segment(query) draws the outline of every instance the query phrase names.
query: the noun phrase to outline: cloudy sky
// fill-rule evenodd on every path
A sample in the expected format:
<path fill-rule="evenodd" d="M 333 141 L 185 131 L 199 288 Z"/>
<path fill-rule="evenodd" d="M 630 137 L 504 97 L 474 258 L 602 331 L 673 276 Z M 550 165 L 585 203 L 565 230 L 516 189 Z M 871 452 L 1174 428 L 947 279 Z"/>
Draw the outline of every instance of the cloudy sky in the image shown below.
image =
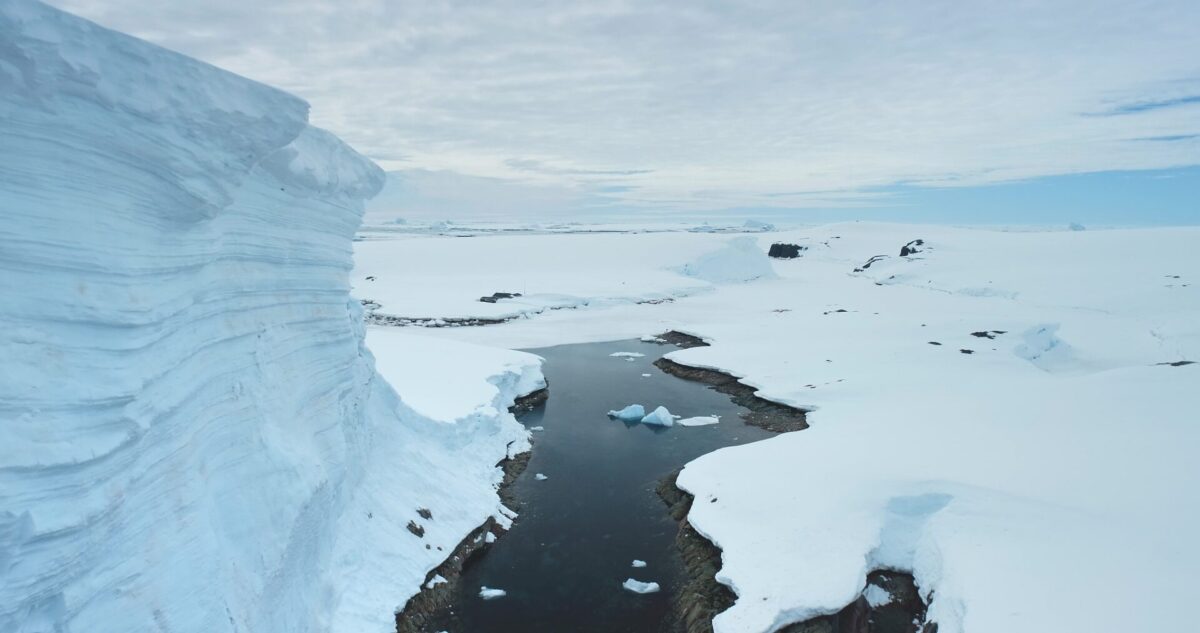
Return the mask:
<path fill-rule="evenodd" d="M 843 209 L 846 214 L 893 204 L 901 193 L 945 190 L 994 191 L 998 183 L 1026 183 L 1087 173 L 1156 170 L 1145 195 L 1156 196 L 1152 181 L 1184 177 L 1182 205 L 1188 192 L 1200 193 L 1197 171 L 1179 168 L 1200 164 L 1200 3 L 1195 0 L 911 1 L 580 2 L 387 0 L 52 0 L 61 8 L 300 95 L 313 104 L 312 122 L 332 130 L 389 170 L 400 184 L 383 198 L 416 214 L 462 216 L 652 214 Z"/>

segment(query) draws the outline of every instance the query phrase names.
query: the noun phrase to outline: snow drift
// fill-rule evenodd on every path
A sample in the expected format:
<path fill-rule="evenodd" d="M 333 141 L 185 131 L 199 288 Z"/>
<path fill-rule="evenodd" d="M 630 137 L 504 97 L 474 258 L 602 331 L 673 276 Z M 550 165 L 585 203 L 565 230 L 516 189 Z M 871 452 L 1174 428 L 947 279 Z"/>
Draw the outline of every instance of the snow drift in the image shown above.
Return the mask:
<path fill-rule="evenodd" d="M 392 614 L 463 534 L 497 509 L 495 464 L 526 436 L 505 410 L 522 379 L 497 384 L 492 403 L 456 424 L 437 424 L 409 409 L 377 374 L 365 347 L 358 305 L 348 297 L 352 234 L 360 222 L 361 202 L 381 188 L 382 171 L 334 137 L 309 125 L 304 101 L 28 0 L 0 2 L 0 122 L 0 391 L 0 631 L 383 631 L 391 627 Z M 418 507 L 433 511 L 422 539 L 403 529 Z"/>

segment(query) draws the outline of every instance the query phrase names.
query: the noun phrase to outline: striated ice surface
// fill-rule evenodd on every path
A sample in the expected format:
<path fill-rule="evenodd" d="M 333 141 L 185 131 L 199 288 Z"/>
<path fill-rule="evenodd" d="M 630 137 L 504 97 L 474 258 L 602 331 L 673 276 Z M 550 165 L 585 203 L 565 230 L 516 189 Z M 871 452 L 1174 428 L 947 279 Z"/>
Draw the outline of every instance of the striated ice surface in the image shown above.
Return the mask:
<path fill-rule="evenodd" d="M 299 99 L 28 0 L 0 1 L 0 455 L 0 631 L 383 631 L 447 549 L 497 510 L 495 464 L 527 435 L 505 410 L 521 383 L 517 376 L 499 381 L 491 405 L 453 424 L 438 424 L 410 409 L 376 373 L 347 279 L 362 200 L 381 188 L 380 169 L 330 134 L 308 125 L 308 105 Z M 433 511 L 423 541 L 404 530 L 418 507 Z"/>

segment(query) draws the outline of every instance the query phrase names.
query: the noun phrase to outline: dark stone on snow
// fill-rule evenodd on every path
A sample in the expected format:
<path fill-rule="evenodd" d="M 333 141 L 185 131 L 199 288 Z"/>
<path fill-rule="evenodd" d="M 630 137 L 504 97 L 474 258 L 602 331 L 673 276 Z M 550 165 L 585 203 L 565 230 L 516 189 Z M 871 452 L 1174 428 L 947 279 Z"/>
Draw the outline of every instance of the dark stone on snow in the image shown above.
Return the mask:
<path fill-rule="evenodd" d="M 428 509 L 422 508 L 417 510 L 418 515 L 427 520 L 432 519 L 432 512 Z"/>
<path fill-rule="evenodd" d="M 934 341 L 929 341 L 928 344 L 937 346 L 941 346 L 942 345 L 940 342 Z"/>
<path fill-rule="evenodd" d="M 709 346 L 702 338 L 672 330 L 656 336 L 655 343 L 673 345 L 682 349 Z"/>
<path fill-rule="evenodd" d="M 1007 331 L 995 330 L 988 331 L 980 331 L 972 332 L 970 336 L 981 338 L 994 339 L 998 335 L 1005 334 Z"/>
<path fill-rule="evenodd" d="M 1157 363 L 1157 365 L 1162 366 L 1166 366 L 1179 367 L 1188 365 L 1195 364 L 1195 361 L 1181 360 L 1182 361 L 1169 362 Z"/>
<path fill-rule="evenodd" d="M 854 269 L 853 272 L 862 272 L 869 268 L 870 266 L 878 261 L 887 257 L 886 255 L 877 255 L 872 257 L 868 260 L 860 267 Z"/>
<path fill-rule="evenodd" d="M 414 521 L 410 521 L 406 526 L 409 531 L 418 537 L 423 538 L 425 531 L 423 527 L 418 524 Z"/>
<path fill-rule="evenodd" d="M 961 354 L 971 354 L 975 353 L 973 350 L 964 348 L 959 350 Z"/>
<path fill-rule="evenodd" d="M 479 302 L 494 303 L 501 299 L 508 299 L 522 296 L 521 293 L 496 292 L 489 296 L 480 297 Z"/>
<path fill-rule="evenodd" d="M 807 250 L 807 247 L 794 244 L 784 243 L 775 243 L 770 246 L 768 253 L 769 257 L 775 258 L 786 259 L 796 258 L 800 256 L 801 252 Z"/>
<path fill-rule="evenodd" d="M 900 252 L 900 256 L 904 257 L 921 252 L 920 246 L 924 245 L 923 239 L 915 239 L 903 246 Z"/>

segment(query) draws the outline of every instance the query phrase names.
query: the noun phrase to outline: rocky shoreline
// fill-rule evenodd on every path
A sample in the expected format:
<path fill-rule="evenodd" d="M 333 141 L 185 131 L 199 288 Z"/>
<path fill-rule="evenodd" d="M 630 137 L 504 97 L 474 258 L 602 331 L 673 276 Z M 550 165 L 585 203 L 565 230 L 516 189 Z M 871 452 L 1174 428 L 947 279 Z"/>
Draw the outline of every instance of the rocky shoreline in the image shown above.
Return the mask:
<path fill-rule="evenodd" d="M 664 372 L 683 379 L 704 383 L 719 392 L 730 396 L 731 400 L 749 411 L 742 416 L 746 423 L 778 433 L 808 429 L 805 410 L 775 402 L 757 396 L 754 388 L 744 384 L 736 377 L 716 370 L 692 367 L 664 358 L 657 359 L 653 364 Z M 656 337 L 660 342 L 685 349 L 709 345 L 700 338 L 675 331 L 670 331 Z"/>
<path fill-rule="evenodd" d="M 715 576 L 721 566 L 721 550 L 691 527 L 687 519 L 694 497 L 676 486 L 678 470 L 661 479 L 655 491 L 667 506 L 672 517 L 680 523 L 676 542 L 687 580 L 672 600 L 675 617 L 667 633 L 713 633 L 712 621 L 714 617 L 734 604 L 736 596 L 729 588 L 717 582 Z M 913 576 L 909 573 L 889 570 L 875 570 L 867 576 L 867 587 L 874 586 L 883 589 L 892 599 L 885 604 L 872 606 L 866 597 L 867 588 L 855 600 L 838 612 L 786 626 L 774 633 L 937 633 L 937 623 L 925 623 L 926 607 L 917 590 Z"/>
<path fill-rule="evenodd" d="M 450 611 L 459 580 L 464 570 L 476 557 L 481 555 L 504 531 L 490 516 L 485 522 L 462 539 L 443 563 L 428 573 L 420 591 L 408 600 L 401 611 L 395 613 L 396 633 L 432 633 L 445 629 L 445 619 L 453 616 Z M 519 510 L 517 499 L 512 492 L 512 484 L 526 469 L 531 456 L 530 450 L 496 464 L 503 470 L 503 479 L 498 489 L 498 494 L 503 504 L 510 509 Z M 544 404 L 549 394 L 547 386 L 518 398 L 508 410 L 515 415 L 531 411 Z M 433 579 L 440 578 L 444 581 L 435 583 Z"/>
<path fill-rule="evenodd" d="M 678 470 L 659 481 L 656 492 L 668 507 L 672 517 L 681 524 L 675 541 L 688 579 L 674 598 L 675 619 L 669 633 L 712 633 L 712 618 L 734 604 L 736 596 L 729 588 L 717 582 L 715 576 L 721 566 L 721 549 L 691 527 L 687 519 L 693 500 L 691 495 L 677 487 Z M 893 599 L 885 605 L 872 606 L 862 594 L 839 612 L 784 627 L 775 633 L 937 633 L 937 623 L 925 623 L 926 605 L 921 599 L 912 574 L 891 570 L 875 570 L 868 575 L 868 587 L 874 585 L 886 591 Z M 802 430 L 808 427 L 804 410 L 763 399 L 732 375 L 714 370 L 687 366 L 661 357 L 653 363 L 659 369 L 674 376 L 703 383 L 728 396 L 734 402 L 750 411 L 742 416 L 747 423 L 778 433 Z M 700 337 L 670 330 L 656 337 L 657 342 L 683 348 L 708 346 Z"/>

